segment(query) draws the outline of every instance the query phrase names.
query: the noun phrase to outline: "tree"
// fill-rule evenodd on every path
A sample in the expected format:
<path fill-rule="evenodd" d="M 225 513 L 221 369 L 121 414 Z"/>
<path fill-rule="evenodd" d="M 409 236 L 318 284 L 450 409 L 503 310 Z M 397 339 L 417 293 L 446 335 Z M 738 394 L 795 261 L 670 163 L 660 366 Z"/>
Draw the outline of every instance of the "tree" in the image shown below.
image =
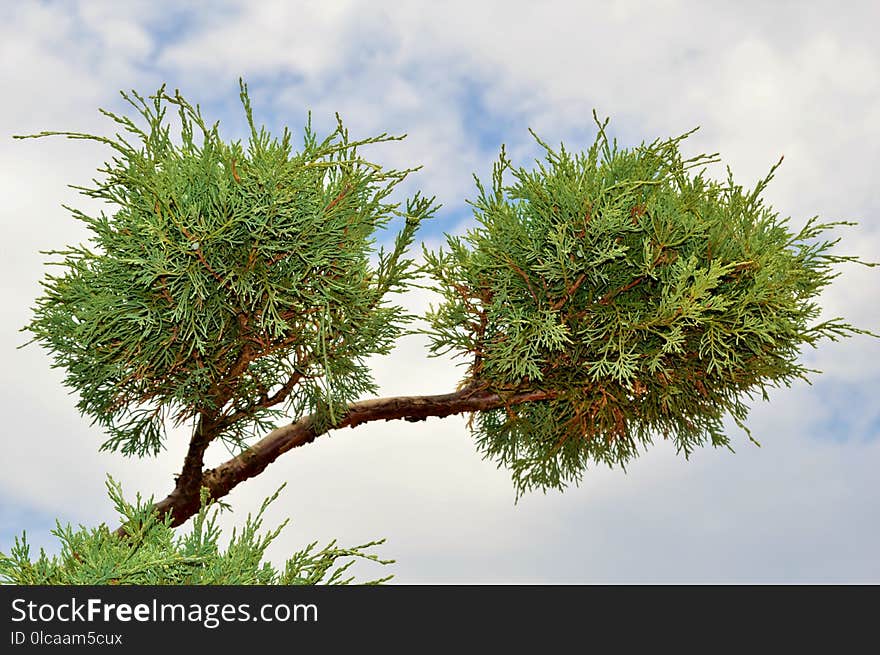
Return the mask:
<path fill-rule="evenodd" d="M 797 232 L 760 198 L 780 162 L 751 190 L 705 176 L 716 156 L 683 157 L 679 146 L 692 132 L 628 149 L 618 147 L 596 116 L 597 139 L 585 153 L 552 148 L 532 133 L 546 154 L 533 170 L 513 165 L 503 148 L 488 186 L 479 181 L 473 207 L 478 226 L 417 263 L 409 253 L 419 225 L 437 211 L 435 201 L 418 194 L 400 204 L 388 199 L 411 170 L 386 170 L 361 156 L 359 148 L 401 139 L 386 134 L 354 141 L 337 116 L 337 129 L 321 140 L 307 124 L 298 152 L 286 128 L 279 139 L 256 127 L 245 84 L 240 94 L 250 131 L 248 143 L 226 142 L 178 92 L 122 95 L 138 113 L 138 121 L 103 110 L 123 131 L 112 138 L 69 132 L 40 132 L 102 142 L 115 152 L 94 186 L 78 190 L 113 206 L 113 214 L 93 216 L 68 208 L 92 233 L 91 243 L 56 252 L 63 273 L 47 277 L 28 329 L 67 373 L 65 383 L 79 394 L 78 408 L 109 434 L 103 448 L 140 456 L 162 449 L 166 423 L 193 426 L 189 448 L 172 491 L 150 508 L 157 522 L 171 528 L 198 514 L 205 498 L 217 501 L 284 453 L 333 429 L 379 420 L 419 420 L 469 412 L 479 449 L 511 471 L 517 494 L 576 483 L 591 462 L 624 465 L 657 436 L 670 439 L 685 456 L 701 445 L 730 446 L 722 424 L 728 414 L 746 432 L 747 400 L 810 373 L 797 360 L 804 345 L 864 332 L 837 318 L 818 323 L 817 295 L 836 277 L 832 265 L 859 260 L 832 252 L 837 240 L 821 240 L 833 228 L 851 223 L 821 223 L 815 217 Z M 364 359 L 389 352 L 414 318 L 393 304 L 393 294 L 418 284 L 425 275 L 444 299 L 426 315 L 432 354 L 453 353 L 468 365 L 460 387 L 444 395 L 361 399 L 377 391 Z M 203 452 L 220 439 L 239 453 L 213 470 L 204 470 Z M 396 220 L 400 228 L 390 251 L 373 247 L 378 232 Z M 117 536 L 132 536 L 149 512 L 137 516 L 125 511 Z M 171 107 L 178 115 L 180 135 L 175 139 L 165 113 Z"/>

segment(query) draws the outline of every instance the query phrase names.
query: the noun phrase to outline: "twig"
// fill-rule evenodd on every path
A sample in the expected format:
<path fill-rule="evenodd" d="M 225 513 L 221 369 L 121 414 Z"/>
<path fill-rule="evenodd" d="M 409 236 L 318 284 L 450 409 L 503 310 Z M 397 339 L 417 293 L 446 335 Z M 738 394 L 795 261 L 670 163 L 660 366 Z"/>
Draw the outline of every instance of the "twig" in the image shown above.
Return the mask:
<path fill-rule="evenodd" d="M 645 279 L 641 276 L 636 278 L 626 285 L 618 289 L 608 293 L 599 300 L 599 304 L 606 305 L 615 297 L 619 294 L 631 289 L 641 283 Z"/>
<path fill-rule="evenodd" d="M 582 273 L 578 278 L 566 291 L 564 296 L 556 301 L 551 307 L 553 311 L 560 309 L 573 295 L 582 284 L 586 278 L 586 274 Z"/>

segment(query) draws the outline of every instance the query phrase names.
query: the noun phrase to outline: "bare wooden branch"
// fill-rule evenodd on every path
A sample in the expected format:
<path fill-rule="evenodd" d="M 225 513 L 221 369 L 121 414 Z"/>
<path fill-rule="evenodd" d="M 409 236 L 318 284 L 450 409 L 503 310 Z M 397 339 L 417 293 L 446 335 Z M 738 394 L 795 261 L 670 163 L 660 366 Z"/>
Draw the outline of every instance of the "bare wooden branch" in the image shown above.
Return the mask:
<path fill-rule="evenodd" d="M 197 485 L 193 485 L 191 479 L 178 478 L 178 484 L 166 498 L 154 505 L 161 518 L 171 513 L 173 526 L 179 526 L 199 511 L 200 487 L 207 487 L 212 499 L 222 498 L 242 482 L 257 475 L 284 453 L 314 441 L 321 433 L 316 428 L 314 415 L 310 415 L 290 424 L 277 428 L 239 455 L 211 470 L 205 471 Z M 352 403 L 344 416 L 334 428 L 353 427 L 373 421 L 403 419 L 409 421 L 420 421 L 432 417 L 442 417 L 469 412 L 482 411 L 526 403 L 553 399 L 557 396 L 555 391 L 535 390 L 502 395 L 479 388 L 468 387 L 454 393 L 437 395 L 380 398 Z M 124 525 L 116 533 L 125 534 Z"/>

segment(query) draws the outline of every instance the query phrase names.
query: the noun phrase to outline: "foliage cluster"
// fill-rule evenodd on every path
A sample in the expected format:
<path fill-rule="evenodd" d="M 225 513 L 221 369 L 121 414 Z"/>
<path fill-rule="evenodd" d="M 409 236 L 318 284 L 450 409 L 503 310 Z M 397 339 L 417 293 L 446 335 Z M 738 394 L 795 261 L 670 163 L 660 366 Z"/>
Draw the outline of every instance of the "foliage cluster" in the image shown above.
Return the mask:
<path fill-rule="evenodd" d="M 821 240 L 824 233 L 840 223 L 820 223 L 814 218 L 797 231 L 760 199 L 778 164 L 750 192 L 735 184 L 729 170 L 726 184 L 707 178 L 705 168 L 718 160 L 709 154 L 685 159 L 679 146 L 690 133 L 624 150 L 606 136 L 606 122 L 596 120 L 599 130 L 595 141 L 585 154 L 553 149 L 536 137 L 546 156 L 531 170 L 513 165 L 502 149 L 488 189 L 476 178 L 479 194 L 472 204 L 479 225 L 462 237 L 448 237 L 447 249 L 424 255 L 445 301 L 430 314 L 434 353 L 454 352 L 470 363 L 466 382 L 507 394 L 524 389 L 547 389 L 552 399 L 477 414 L 475 430 L 481 450 L 511 469 L 519 492 L 535 488 L 561 487 L 579 478 L 590 461 L 624 465 L 657 435 L 671 439 L 686 456 L 703 443 L 730 447 L 722 422 L 728 413 L 745 430 L 746 399 L 809 373 L 798 359 L 803 346 L 861 331 L 836 318 L 819 322 L 818 294 L 835 276 L 831 265 L 856 259 L 832 253 L 836 240 Z"/>
<path fill-rule="evenodd" d="M 384 542 L 376 541 L 351 548 L 339 548 L 334 541 L 319 550 L 315 542 L 290 557 L 281 570 L 263 560 L 267 548 L 286 525 L 287 521 L 273 530 L 260 534 L 263 515 L 269 504 L 277 498 L 281 488 L 267 499 L 255 517 L 249 516 L 240 531 L 233 530 L 225 550 L 219 545 L 222 535 L 216 521 L 219 509 L 204 503 L 199 513 L 194 517 L 191 532 L 182 535 L 168 525 L 170 517 L 160 522 L 152 510 L 152 498 L 144 502 L 138 494 L 134 505 L 125 500 L 120 485 L 108 477 L 107 488 L 121 523 L 130 526 L 128 536 L 122 539 L 105 525 L 90 529 L 81 526 L 76 530 L 58 523 L 53 533 L 60 541 L 60 555 L 50 557 L 41 549 L 39 557 L 32 561 L 26 535 L 16 539 L 8 557 L 0 551 L 0 584 L 45 585 L 276 585 L 350 584 L 354 579 L 345 575 L 357 559 L 369 560 L 382 565 L 392 564 L 393 560 L 382 560 L 367 550 Z M 365 583 L 376 584 L 389 580 L 391 576 Z"/>
<path fill-rule="evenodd" d="M 77 133 L 45 132 L 34 136 L 60 135 L 103 142 L 116 152 L 92 187 L 77 187 L 84 195 L 110 203 L 114 212 L 95 216 L 67 207 L 91 231 L 91 244 L 48 253 L 62 256 L 60 275 L 47 277 L 28 329 L 54 356 L 54 365 L 66 369 L 66 384 L 79 392 L 78 408 L 110 433 L 104 448 L 140 455 L 157 453 L 162 447 L 166 418 L 180 424 L 198 418 L 203 430 L 238 445 L 257 428 L 268 430 L 279 417 L 317 413 L 328 426 L 348 403 L 376 390 L 365 358 L 389 352 L 411 317 L 388 301 L 388 293 L 398 290 L 417 272 L 405 253 L 421 220 L 433 213 L 432 201 L 417 195 L 402 209 L 387 198 L 410 171 L 387 170 L 361 157 L 358 148 L 403 138 L 384 135 L 353 141 L 339 119 L 335 132 L 320 141 L 307 124 L 301 151 L 294 152 L 288 130 L 278 139 L 255 127 L 246 86 L 241 85 L 241 97 L 251 134 L 247 145 L 222 140 L 216 123 L 207 126 L 200 112 L 177 93 L 170 95 L 161 89 L 148 101 L 136 93 L 121 95 L 138 111 L 140 122 L 102 110 L 123 129 L 112 138 Z M 375 250 L 374 233 L 400 214 L 407 218 L 391 251 Z M 165 113 L 170 106 L 178 111 L 180 134 L 176 139 Z"/>

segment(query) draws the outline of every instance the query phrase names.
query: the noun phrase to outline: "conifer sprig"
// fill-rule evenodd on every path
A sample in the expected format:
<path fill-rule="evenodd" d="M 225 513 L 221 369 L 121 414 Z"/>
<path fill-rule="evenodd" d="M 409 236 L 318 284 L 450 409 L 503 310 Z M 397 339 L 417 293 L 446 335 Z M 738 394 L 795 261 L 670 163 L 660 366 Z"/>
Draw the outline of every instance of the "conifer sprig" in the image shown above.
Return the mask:
<path fill-rule="evenodd" d="M 234 530 L 224 550 L 219 544 L 222 534 L 217 524 L 219 506 L 211 506 L 203 493 L 201 508 L 194 518 L 192 530 L 184 535 L 175 531 L 169 526 L 170 516 L 160 521 L 153 510 L 152 498 L 143 501 L 139 494 L 133 504 L 123 498 L 121 486 L 108 476 L 107 490 L 121 521 L 130 526 L 128 537 L 120 538 L 104 525 L 91 529 L 81 526 L 77 529 L 57 523 L 52 533 L 60 540 L 60 554 L 49 556 L 42 548 L 37 558 L 32 558 L 26 534 L 16 539 L 9 555 L 0 554 L 0 584 L 37 585 L 259 585 L 350 584 L 355 580 L 348 572 L 357 560 L 371 561 L 381 565 L 393 564 L 393 560 L 384 560 L 368 550 L 385 542 L 376 541 L 350 548 L 339 548 L 334 541 L 321 549 L 314 543 L 295 553 L 279 569 L 264 559 L 267 547 L 275 540 L 287 523 L 267 532 L 261 532 L 264 512 L 277 499 L 283 486 L 265 501 L 255 517 L 248 516 L 240 531 Z M 390 575 L 363 584 L 377 584 L 389 581 Z"/>

